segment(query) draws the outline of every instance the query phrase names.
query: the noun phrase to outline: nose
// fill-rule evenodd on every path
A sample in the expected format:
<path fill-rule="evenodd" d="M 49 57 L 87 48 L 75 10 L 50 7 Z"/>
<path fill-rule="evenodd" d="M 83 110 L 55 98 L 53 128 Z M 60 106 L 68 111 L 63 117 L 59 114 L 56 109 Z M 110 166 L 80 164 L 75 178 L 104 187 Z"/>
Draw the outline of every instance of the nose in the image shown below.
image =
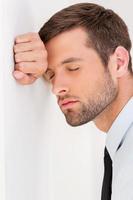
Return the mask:
<path fill-rule="evenodd" d="M 68 92 L 68 88 L 64 86 L 59 85 L 61 86 L 57 85 L 59 86 L 55 85 L 53 85 L 52 87 L 52 91 L 54 95 L 59 96 L 63 96 L 67 94 Z"/>
<path fill-rule="evenodd" d="M 64 82 L 66 81 L 62 78 L 60 79 L 57 80 L 57 79 L 53 82 L 52 87 L 52 91 L 54 95 L 58 96 L 62 96 L 66 95 L 69 91 L 69 89 L 67 85 L 68 84 Z"/>

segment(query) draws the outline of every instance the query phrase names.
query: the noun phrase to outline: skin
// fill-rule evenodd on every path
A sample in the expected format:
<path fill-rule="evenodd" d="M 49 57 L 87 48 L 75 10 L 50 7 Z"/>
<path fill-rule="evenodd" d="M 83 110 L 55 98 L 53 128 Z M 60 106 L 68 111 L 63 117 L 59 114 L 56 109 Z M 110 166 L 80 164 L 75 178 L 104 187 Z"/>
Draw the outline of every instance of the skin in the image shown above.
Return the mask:
<path fill-rule="evenodd" d="M 13 48 L 14 52 L 14 56 L 15 64 L 13 73 L 13 77 L 15 78 L 17 82 L 23 85 L 31 84 L 35 82 L 37 78 L 41 77 L 44 73 L 46 70 L 48 65 L 47 60 L 47 52 L 44 45 L 39 36 L 37 33 L 25 33 L 27 34 L 20 35 L 15 38 L 15 43 Z"/>
<path fill-rule="evenodd" d="M 65 116 L 68 123 L 72 126 L 77 126 L 88 122 L 93 120 L 97 127 L 102 131 L 107 132 L 115 119 L 124 106 L 131 97 L 133 95 L 133 91 L 132 87 L 133 83 L 133 78 L 130 74 L 128 70 L 129 55 L 126 49 L 120 46 L 116 48 L 115 52 L 111 55 L 107 66 L 105 67 L 96 51 L 90 47 L 86 46 L 87 38 L 87 34 L 81 27 L 74 29 L 60 34 L 48 41 L 44 48 L 41 42 L 40 45 L 42 47 L 38 51 L 38 55 L 41 49 L 41 65 L 44 70 L 41 70 L 44 72 L 38 72 L 40 68 L 36 60 L 36 68 L 32 66 L 28 68 L 29 64 L 27 64 L 28 72 L 32 76 L 36 77 L 37 72 L 40 77 L 43 73 L 47 79 L 52 85 L 52 92 L 56 95 L 58 103 L 61 109 Z M 17 69 L 17 73 L 22 72 L 24 77 L 22 79 L 17 79 L 18 82 L 22 84 L 29 84 L 33 82 L 27 79 L 26 83 L 22 83 L 25 76 L 29 76 L 26 71 L 25 67 L 18 67 L 18 63 L 16 63 L 17 67 L 14 69 Z M 19 51 L 17 56 L 22 58 L 19 64 L 24 61 L 24 56 L 28 56 L 25 58 L 25 63 L 28 57 L 29 52 L 23 52 L 23 59 L 22 57 L 20 47 L 16 46 Z M 34 49 L 32 56 L 30 51 L 30 58 L 32 57 L 31 62 L 35 58 L 36 52 Z M 26 45 L 22 41 L 21 45 Z M 33 43 L 36 43 L 33 41 L 31 46 L 34 46 Z M 32 69 L 35 72 L 32 75 Z M 29 43 L 27 40 L 27 46 Z M 38 43 L 40 41 L 38 38 Z"/>

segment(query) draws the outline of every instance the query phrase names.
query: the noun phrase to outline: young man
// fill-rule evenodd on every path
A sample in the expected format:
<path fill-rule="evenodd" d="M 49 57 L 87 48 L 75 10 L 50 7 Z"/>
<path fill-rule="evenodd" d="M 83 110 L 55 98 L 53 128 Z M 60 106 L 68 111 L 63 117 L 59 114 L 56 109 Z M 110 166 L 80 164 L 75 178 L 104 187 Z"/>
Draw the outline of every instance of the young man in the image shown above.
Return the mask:
<path fill-rule="evenodd" d="M 31 84 L 39 77 L 44 74 L 45 78 L 52 84 L 52 92 L 56 95 L 59 106 L 66 118 L 66 121 L 72 126 L 78 126 L 84 124 L 93 120 L 97 127 L 101 130 L 107 133 L 107 138 L 105 152 L 105 171 L 102 192 L 102 200 L 118 200 L 133 199 L 133 192 L 132 188 L 133 180 L 133 118 L 133 73 L 130 53 L 131 43 L 128 32 L 127 27 L 121 18 L 111 10 L 106 9 L 98 5 L 89 3 L 81 3 L 66 8 L 55 14 L 40 30 L 39 35 L 35 33 L 30 33 L 23 35 L 17 37 L 14 47 L 16 65 L 13 74 L 17 81 L 22 84 Z"/>

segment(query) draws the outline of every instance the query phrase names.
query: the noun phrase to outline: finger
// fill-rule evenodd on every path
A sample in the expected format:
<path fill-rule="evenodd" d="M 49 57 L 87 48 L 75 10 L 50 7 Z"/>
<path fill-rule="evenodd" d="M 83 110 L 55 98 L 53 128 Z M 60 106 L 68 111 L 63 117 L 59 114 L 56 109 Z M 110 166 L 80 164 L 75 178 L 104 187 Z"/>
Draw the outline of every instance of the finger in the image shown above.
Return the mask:
<path fill-rule="evenodd" d="M 23 62 L 29 62 L 40 61 L 42 58 L 42 54 L 44 58 L 44 55 L 45 57 L 44 51 L 38 50 L 40 51 L 35 50 L 35 51 L 18 53 L 15 54 L 15 61 L 16 63 Z"/>
<path fill-rule="evenodd" d="M 31 75 L 28 75 L 18 71 L 14 71 L 13 74 L 13 75 L 17 82 L 24 85 L 31 84 L 36 81 L 36 78 Z"/>
<path fill-rule="evenodd" d="M 35 76 L 35 77 L 39 77 L 43 75 L 45 72 L 47 68 L 47 64 L 46 67 L 43 63 L 29 62 L 31 63 L 25 62 L 21 62 L 23 63 L 19 63 L 15 65 L 15 70 L 21 71 L 22 72 L 26 74 L 29 73 Z"/>
<path fill-rule="evenodd" d="M 14 45 L 14 52 L 17 53 L 21 52 L 30 51 L 43 48 L 45 51 L 45 47 L 42 41 L 38 41 L 34 42 L 36 41 L 33 42 L 21 43 Z"/>
<path fill-rule="evenodd" d="M 14 78 L 18 80 L 24 78 L 25 74 L 23 72 L 19 71 L 14 71 L 13 74 Z"/>
<path fill-rule="evenodd" d="M 25 33 L 27 34 L 20 35 L 15 38 L 15 42 L 18 43 L 23 43 L 33 41 L 39 38 L 40 38 L 38 33 Z"/>

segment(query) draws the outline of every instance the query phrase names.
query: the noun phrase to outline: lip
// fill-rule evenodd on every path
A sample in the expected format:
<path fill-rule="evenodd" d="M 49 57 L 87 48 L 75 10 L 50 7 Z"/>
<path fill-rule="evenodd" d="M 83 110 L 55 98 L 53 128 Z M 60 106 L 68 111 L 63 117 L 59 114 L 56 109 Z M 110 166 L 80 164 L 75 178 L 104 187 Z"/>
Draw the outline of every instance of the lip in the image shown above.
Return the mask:
<path fill-rule="evenodd" d="M 67 108 L 71 107 L 76 103 L 80 101 L 70 99 L 68 100 L 69 99 L 65 99 L 67 100 L 59 101 L 59 106 L 62 108 Z"/>

